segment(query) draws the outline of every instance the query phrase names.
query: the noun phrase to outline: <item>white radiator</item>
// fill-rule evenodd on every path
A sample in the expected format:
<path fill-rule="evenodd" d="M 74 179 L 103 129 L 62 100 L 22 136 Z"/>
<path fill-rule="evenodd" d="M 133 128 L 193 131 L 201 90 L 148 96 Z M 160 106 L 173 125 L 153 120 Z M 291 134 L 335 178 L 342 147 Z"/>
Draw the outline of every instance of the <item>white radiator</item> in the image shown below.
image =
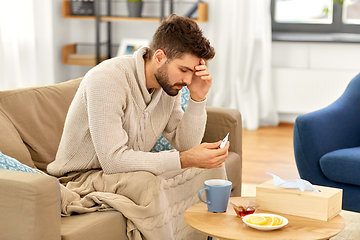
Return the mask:
<path fill-rule="evenodd" d="M 300 69 L 278 68 L 273 68 L 272 73 L 277 110 L 280 115 L 297 115 L 317 110 L 329 105 L 341 96 L 347 85 L 358 72 L 354 71 L 344 71 L 318 70 Z"/>

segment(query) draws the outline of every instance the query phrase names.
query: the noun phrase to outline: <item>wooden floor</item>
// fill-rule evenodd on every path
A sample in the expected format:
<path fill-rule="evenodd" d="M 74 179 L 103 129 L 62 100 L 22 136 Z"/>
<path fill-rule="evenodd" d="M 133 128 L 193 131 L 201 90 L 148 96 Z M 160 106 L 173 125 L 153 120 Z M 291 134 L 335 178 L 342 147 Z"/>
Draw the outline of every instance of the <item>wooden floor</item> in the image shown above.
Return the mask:
<path fill-rule="evenodd" d="M 293 124 L 284 123 L 279 125 L 278 127 L 262 127 L 257 130 L 250 131 L 245 129 L 243 131 L 243 159 L 242 182 L 249 184 L 260 184 L 273 178 L 265 172 L 270 172 L 285 180 L 290 180 L 299 177 L 296 166 L 293 150 Z"/>

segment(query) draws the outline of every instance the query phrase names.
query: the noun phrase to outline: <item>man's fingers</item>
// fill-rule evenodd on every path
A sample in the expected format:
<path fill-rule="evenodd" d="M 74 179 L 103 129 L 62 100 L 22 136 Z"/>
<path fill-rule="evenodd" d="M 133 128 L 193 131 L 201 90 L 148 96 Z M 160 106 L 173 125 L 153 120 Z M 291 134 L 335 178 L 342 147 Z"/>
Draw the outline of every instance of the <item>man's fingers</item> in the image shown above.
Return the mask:
<path fill-rule="evenodd" d="M 224 147 L 225 148 L 219 149 L 219 148 L 221 144 L 222 141 L 220 139 L 220 141 L 212 143 L 203 143 L 201 144 L 203 147 L 208 149 L 215 150 L 216 155 L 214 156 L 218 156 L 223 154 L 228 151 L 230 143 L 228 142 L 230 141 L 227 141 Z"/>
<path fill-rule="evenodd" d="M 222 141 L 220 141 L 213 143 L 203 143 L 195 147 L 183 152 L 180 152 L 180 159 L 182 168 L 193 167 L 207 168 L 208 169 L 220 167 L 224 162 L 228 156 L 229 141 L 227 142 L 224 148 L 219 148 Z"/>
<path fill-rule="evenodd" d="M 218 157 L 212 160 L 211 163 L 210 165 L 209 163 L 209 168 L 217 168 L 222 166 L 222 165 L 225 161 L 227 157 L 227 155 L 225 156 Z"/>
<path fill-rule="evenodd" d="M 196 71 L 200 71 L 207 70 L 207 66 L 205 65 L 198 65 L 195 67 Z"/>
<path fill-rule="evenodd" d="M 206 70 L 202 71 L 199 71 L 195 72 L 195 75 L 199 77 L 210 76 L 210 73 Z"/>
<path fill-rule="evenodd" d="M 209 143 L 202 143 L 201 146 L 202 144 L 205 148 L 213 150 L 214 149 L 218 149 L 221 143 L 221 141 L 217 141 L 219 142 Z"/>

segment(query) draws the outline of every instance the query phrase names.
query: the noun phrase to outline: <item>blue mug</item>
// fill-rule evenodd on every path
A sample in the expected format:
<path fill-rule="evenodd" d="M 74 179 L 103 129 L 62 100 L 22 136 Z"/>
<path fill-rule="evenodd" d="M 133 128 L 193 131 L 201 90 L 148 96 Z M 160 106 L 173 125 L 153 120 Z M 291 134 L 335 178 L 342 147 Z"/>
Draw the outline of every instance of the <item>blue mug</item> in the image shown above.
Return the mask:
<path fill-rule="evenodd" d="M 205 187 L 199 190 L 198 195 L 199 199 L 206 204 L 209 212 L 220 213 L 226 212 L 230 196 L 232 186 L 232 182 L 228 181 L 229 180 L 217 179 L 212 179 L 204 182 Z M 205 190 L 206 198 L 207 202 L 202 199 L 201 194 Z"/>

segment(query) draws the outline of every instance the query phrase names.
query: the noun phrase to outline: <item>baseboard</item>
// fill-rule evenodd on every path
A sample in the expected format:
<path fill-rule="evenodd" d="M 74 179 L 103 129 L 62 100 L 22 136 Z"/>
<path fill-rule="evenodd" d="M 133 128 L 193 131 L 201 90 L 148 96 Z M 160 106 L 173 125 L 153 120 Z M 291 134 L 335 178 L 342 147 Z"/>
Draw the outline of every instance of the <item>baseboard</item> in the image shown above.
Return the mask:
<path fill-rule="evenodd" d="M 279 122 L 288 123 L 295 123 L 296 118 L 301 114 L 285 113 L 279 113 Z"/>

